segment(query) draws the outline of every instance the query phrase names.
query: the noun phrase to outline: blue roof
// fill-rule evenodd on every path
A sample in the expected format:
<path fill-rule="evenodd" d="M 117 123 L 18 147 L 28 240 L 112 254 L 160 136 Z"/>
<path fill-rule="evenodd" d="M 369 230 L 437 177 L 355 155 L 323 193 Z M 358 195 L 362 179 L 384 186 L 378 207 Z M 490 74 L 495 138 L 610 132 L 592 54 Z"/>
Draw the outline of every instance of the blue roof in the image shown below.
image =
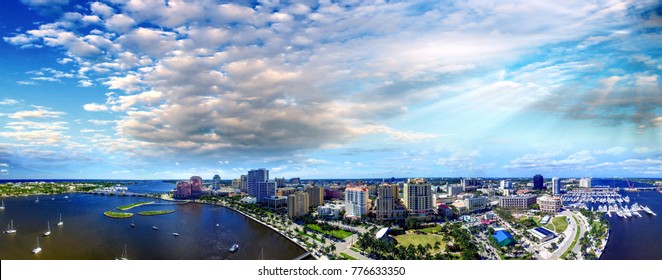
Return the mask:
<path fill-rule="evenodd" d="M 504 230 L 500 230 L 502 231 L 498 231 L 492 236 L 496 239 L 497 243 L 501 246 L 504 246 L 514 242 L 514 239 L 510 233 Z"/>
<path fill-rule="evenodd" d="M 549 235 L 553 235 L 554 233 L 545 228 L 541 227 L 540 227 L 533 229 L 535 230 L 546 236 Z"/>

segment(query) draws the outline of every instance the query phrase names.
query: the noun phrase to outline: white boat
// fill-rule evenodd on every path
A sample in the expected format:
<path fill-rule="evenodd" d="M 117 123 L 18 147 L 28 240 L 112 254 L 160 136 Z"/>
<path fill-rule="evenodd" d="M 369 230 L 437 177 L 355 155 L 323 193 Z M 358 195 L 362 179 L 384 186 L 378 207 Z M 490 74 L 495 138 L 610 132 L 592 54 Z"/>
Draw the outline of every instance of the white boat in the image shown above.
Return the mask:
<path fill-rule="evenodd" d="M 220 225 L 221 224 L 216 224 L 216 227 L 219 227 Z"/>
<path fill-rule="evenodd" d="M 10 220 L 10 223 L 5 231 L 5 233 L 9 234 L 16 233 L 16 230 L 13 225 L 13 220 Z"/>
<path fill-rule="evenodd" d="M 175 232 L 174 231 L 173 236 L 177 237 L 178 235 L 179 237 L 179 233 Z"/>
<path fill-rule="evenodd" d="M 642 209 L 647 213 L 651 215 L 657 216 L 656 215 L 648 206 L 644 206 Z"/>
<path fill-rule="evenodd" d="M 155 226 L 153 226 L 151 227 L 155 230 L 158 230 L 159 228 Z"/>
<path fill-rule="evenodd" d="M 56 225 L 60 226 L 63 226 L 62 216 L 60 212 L 60 216 L 59 219 L 60 217 L 58 224 Z"/>
<path fill-rule="evenodd" d="M 625 217 L 622 210 L 621 209 L 617 209 L 616 212 L 617 216 L 622 217 L 620 218 L 624 218 Z"/>
<path fill-rule="evenodd" d="M 128 260 L 127 252 L 127 248 L 125 243 L 125 245 L 121 256 L 119 259 L 115 259 L 118 260 Z"/>
<path fill-rule="evenodd" d="M 233 244 L 229 251 L 233 253 L 237 251 L 239 249 L 239 245 L 237 244 Z"/>
<path fill-rule="evenodd" d="M 65 199 L 66 199 L 70 198 L 67 196 L 62 197 Z"/>
<path fill-rule="evenodd" d="M 0 210 L 4 210 L 5 208 L 4 201 L 2 201 L 0 206 Z"/>
<path fill-rule="evenodd" d="M 35 203 L 39 203 L 39 198 L 37 195 L 35 202 Z"/>
<path fill-rule="evenodd" d="M 636 216 L 641 218 L 643 216 L 641 214 L 636 211 L 632 211 L 632 214 Z"/>
<path fill-rule="evenodd" d="M 36 248 L 32 250 L 33 255 L 34 254 L 38 254 L 37 253 L 41 252 L 42 248 L 41 248 L 39 243 L 39 239 L 37 236 L 36 247 Z"/>
<path fill-rule="evenodd" d="M 52 198 L 51 200 L 55 200 L 55 197 L 53 193 Z"/>
<path fill-rule="evenodd" d="M 48 227 L 47 231 L 42 235 L 46 236 L 49 236 L 51 233 L 50 226 L 50 222 L 48 221 L 47 223 Z"/>
<path fill-rule="evenodd" d="M 133 217 L 132 218 L 132 223 L 130 225 L 131 227 L 135 227 L 136 225 L 135 226 L 135 221 Z"/>
<path fill-rule="evenodd" d="M 630 200 L 629 196 L 627 196 L 622 200 L 625 201 L 627 203 L 631 202 L 630 201 Z"/>

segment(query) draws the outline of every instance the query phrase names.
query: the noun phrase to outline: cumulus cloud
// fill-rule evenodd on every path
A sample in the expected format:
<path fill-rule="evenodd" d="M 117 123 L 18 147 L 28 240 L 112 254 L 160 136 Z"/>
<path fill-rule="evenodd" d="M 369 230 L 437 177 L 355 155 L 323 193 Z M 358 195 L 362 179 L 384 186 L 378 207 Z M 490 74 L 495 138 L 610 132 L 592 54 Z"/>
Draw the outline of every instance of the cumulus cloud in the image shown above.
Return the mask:
<path fill-rule="evenodd" d="M 4 99 L 0 101 L 0 105 L 14 105 L 20 103 L 17 100 L 9 98 L 4 98 Z"/>
<path fill-rule="evenodd" d="M 24 111 L 20 111 L 10 114 L 9 113 L 9 118 L 15 119 L 38 118 L 58 118 L 66 114 L 65 112 L 52 111 L 47 108 L 41 107 L 39 107 L 34 110 Z"/>
<path fill-rule="evenodd" d="M 510 163 L 504 167 L 508 169 L 523 170 L 561 171 L 570 170 L 579 170 L 586 169 L 588 165 L 597 162 L 590 151 L 584 150 L 569 155 L 566 159 L 557 159 L 556 157 L 560 155 L 560 151 L 550 151 L 539 153 L 530 153 L 510 161 Z"/>
<path fill-rule="evenodd" d="M 93 112 L 102 111 L 107 111 L 108 109 L 108 107 L 107 106 L 102 104 L 90 103 L 91 104 L 86 104 L 83 106 L 84 110 Z"/>

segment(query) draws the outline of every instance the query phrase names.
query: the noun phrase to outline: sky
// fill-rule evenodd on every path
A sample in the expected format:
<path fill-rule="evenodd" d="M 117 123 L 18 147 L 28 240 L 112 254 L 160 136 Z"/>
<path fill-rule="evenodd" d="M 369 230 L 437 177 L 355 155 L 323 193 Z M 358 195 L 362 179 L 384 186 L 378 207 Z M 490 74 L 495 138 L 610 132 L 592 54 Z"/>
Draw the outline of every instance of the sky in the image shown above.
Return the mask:
<path fill-rule="evenodd" d="M 322 1 L 109 0 L 91 1 L 61 0 L 2 0 L 0 10 L 0 179 L 60 178 L 67 179 L 182 179 L 195 175 L 233 179 L 253 168 L 269 168 L 271 177 L 338 178 L 443 177 L 529 177 L 539 173 L 547 177 L 662 177 L 662 3 L 647 0 L 543 1 Z"/>

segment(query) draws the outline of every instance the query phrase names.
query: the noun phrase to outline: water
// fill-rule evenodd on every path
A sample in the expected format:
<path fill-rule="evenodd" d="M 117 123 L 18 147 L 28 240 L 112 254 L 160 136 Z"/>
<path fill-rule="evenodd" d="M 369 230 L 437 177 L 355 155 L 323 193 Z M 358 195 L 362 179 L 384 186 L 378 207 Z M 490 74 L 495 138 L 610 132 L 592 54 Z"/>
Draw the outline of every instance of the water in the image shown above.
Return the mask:
<path fill-rule="evenodd" d="M 171 191 L 177 186 L 173 184 L 160 181 L 148 181 L 144 182 L 139 182 L 135 184 L 124 185 L 128 187 L 128 192 L 139 193 L 163 193 Z"/>
<path fill-rule="evenodd" d="M 662 194 L 656 191 L 626 192 L 621 191 L 620 193 L 623 197 L 630 196 L 631 204 L 636 203 L 647 206 L 658 215 L 653 216 L 641 211 L 642 218 L 634 217 L 626 219 L 620 218 L 613 213 L 611 218 L 605 215 L 609 220 L 611 233 L 607 245 L 600 259 L 609 260 L 662 260 Z"/>
<path fill-rule="evenodd" d="M 175 209 L 175 213 L 158 216 L 144 216 L 134 215 L 136 228 L 130 227 L 131 219 L 114 219 L 103 216 L 103 212 L 120 206 L 142 201 L 152 201 L 144 198 L 108 196 L 84 194 L 68 194 L 69 198 L 64 200 L 65 194 L 55 195 L 55 201 L 49 196 L 42 196 L 39 203 L 35 203 L 35 197 L 4 198 L 6 209 L 0 212 L 0 227 L 4 230 L 12 218 L 17 234 L 0 234 L 0 259 L 115 259 L 120 257 L 126 243 L 128 258 L 153 260 L 166 259 L 240 259 L 244 260 L 261 259 L 263 254 L 264 259 L 292 259 L 304 253 L 302 249 L 279 234 L 244 216 L 224 207 L 192 203 L 181 205 L 149 205 L 131 209 L 129 212 L 162 209 Z M 32 254 L 38 235 L 43 251 L 37 255 Z M 47 221 L 50 221 L 52 234 L 46 238 L 42 236 L 47 227 Z M 235 253 L 230 253 L 229 249 L 236 242 L 241 248 Z M 62 227 L 57 226 L 60 211 L 64 222 Z M 172 232 L 178 232 L 180 237 L 173 236 Z M 152 230 L 154 224 L 160 230 Z M 152 200 L 158 203 L 164 201 Z"/>

